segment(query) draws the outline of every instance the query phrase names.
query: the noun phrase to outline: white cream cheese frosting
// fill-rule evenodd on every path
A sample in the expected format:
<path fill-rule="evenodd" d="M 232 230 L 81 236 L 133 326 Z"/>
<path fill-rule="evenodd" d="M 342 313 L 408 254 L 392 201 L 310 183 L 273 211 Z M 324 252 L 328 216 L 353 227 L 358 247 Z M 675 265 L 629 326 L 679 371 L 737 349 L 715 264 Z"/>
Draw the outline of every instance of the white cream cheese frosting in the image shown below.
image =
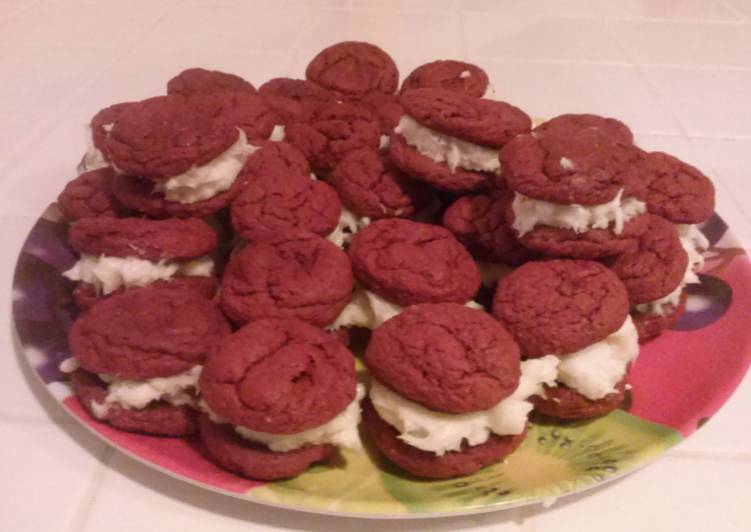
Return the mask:
<path fill-rule="evenodd" d="M 248 440 L 264 444 L 271 450 L 277 452 L 287 452 L 308 445 L 330 444 L 359 451 L 362 447 L 358 431 L 361 415 L 360 403 L 366 392 L 364 385 L 358 382 L 355 398 L 345 409 L 327 423 L 298 433 L 288 434 L 273 434 L 251 430 L 237 425 L 234 430 L 240 435 Z"/>
<path fill-rule="evenodd" d="M 91 407 L 96 417 L 104 418 L 112 405 L 117 405 L 127 409 L 143 409 L 149 404 L 156 401 L 164 401 L 176 406 L 187 405 L 195 406 L 195 392 L 202 369 L 202 365 L 197 365 L 182 373 L 167 377 L 159 377 L 141 381 L 121 379 L 106 375 L 99 375 L 100 379 L 108 384 L 107 395 L 102 403 L 92 402 Z"/>
<path fill-rule="evenodd" d="M 361 217 L 346 208 L 342 206 L 338 223 L 335 229 L 327 237 L 328 240 L 341 247 L 350 242 L 355 233 L 364 227 L 368 225 L 371 221 L 369 217 Z"/>
<path fill-rule="evenodd" d="M 512 226 L 521 237 L 539 225 L 570 229 L 578 233 L 585 232 L 592 229 L 604 229 L 613 224 L 612 230 L 617 235 L 621 235 L 625 222 L 647 211 L 645 203 L 632 197 L 622 198 L 623 190 L 622 188 L 613 200 L 604 204 L 585 206 L 577 204 L 565 205 L 531 198 L 516 192 L 512 204 L 515 219 Z"/>
<path fill-rule="evenodd" d="M 380 417 L 400 433 L 399 438 L 409 445 L 440 456 L 447 452 L 460 450 L 464 441 L 471 446 L 484 443 L 492 433 L 499 435 L 513 435 L 522 433 L 526 426 L 528 415 L 534 406 L 526 400 L 533 395 L 542 395 L 544 383 L 554 387 L 559 359 L 552 355 L 521 362 L 521 374 L 517 389 L 509 396 L 488 410 L 458 414 L 453 414 L 434 411 L 401 396 L 373 379 L 369 395 L 374 408 Z"/>
<path fill-rule="evenodd" d="M 413 147 L 420 153 L 439 163 L 446 163 L 453 172 L 458 167 L 468 170 L 500 173 L 501 167 L 497 149 L 479 145 L 465 140 L 438 132 L 420 124 L 408 115 L 403 115 L 394 132 L 401 135 L 409 145 Z"/>
<path fill-rule="evenodd" d="M 167 200 L 185 204 L 190 204 L 209 199 L 231 188 L 247 159 L 258 148 L 248 143 L 245 132 L 238 128 L 238 138 L 228 149 L 207 164 L 200 166 L 194 166 L 182 174 L 157 182 L 154 191 L 162 192 Z"/>
<path fill-rule="evenodd" d="M 286 129 L 284 125 L 278 124 L 273 127 L 271 134 L 268 139 L 269 141 L 278 142 L 284 141 L 286 137 Z"/>
<path fill-rule="evenodd" d="M 94 145 L 91 127 L 90 125 L 86 127 L 87 148 L 79 168 L 79 173 L 87 172 L 102 168 L 109 166 L 109 162 L 105 158 L 102 152 Z M 106 124 L 101 127 L 109 132 L 112 128 L 114 124 Z"/>
<path fill-rule="evenodd" d="M 98 256 L 83 254 L 73 267 L 63 273 L 66 278 L 92 284 L 97 294 L 107 295 L 122 287 L 128 288 L 146 286 L 158 280 L 167 280 L 175 276 L 209 276 L 213 273 L 214 264 L 211 257 L 205 256 L 187 261 L 163 261 L 155 262 L 135 257 L 114 257 L 102 255 Z"/>
<path fill-rule="evenodd" d="M 639 354 L 638 333 L 629 315 L 621 328 L 604 339 L 578 351 L 561 356 L 557 380 L 591 400 L 598 400 L 616 391 L 615 385 L 625 376 L 628 364 L 634 361 Z"/>

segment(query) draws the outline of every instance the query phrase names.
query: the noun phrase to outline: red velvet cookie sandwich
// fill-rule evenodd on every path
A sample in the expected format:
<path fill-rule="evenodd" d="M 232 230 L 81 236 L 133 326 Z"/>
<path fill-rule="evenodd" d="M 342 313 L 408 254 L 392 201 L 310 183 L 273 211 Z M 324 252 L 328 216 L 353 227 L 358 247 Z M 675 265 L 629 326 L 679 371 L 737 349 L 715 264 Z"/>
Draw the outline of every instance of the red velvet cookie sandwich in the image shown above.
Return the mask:
<path fill-rule="evenodd" d="M 335 454 L 339 446 L 359 448 L 358 425 L 360 417 L 359 402 L 365 390 L 356 384 L 354 358 L 344 345 L 327 333 L 296 318 L 258 320 L 248 324 L 222 341 L 214 353 L 209 357 L 201 374 L 200 383 L 204 410 L 208 413 L 199 422 L 201 437 L 210 457 L 225 468 L 252 478 L 266 480 L 295 476 L 313 464 Z"/>
<path fill-rule="evenodd" d="M 183 71 L 168 81 L 167 86 L 167 94 L 176 94 L 184 96 L 192 96 L 198 94 L 208 94 L 220 92 L 242 92 L 255 93 L 256 91 L 252 84 L 240 77 L 234 74 L 200 68 L 191 68 Z"/>
<path fill-rule="evenodd" d="M 520 444 L 526 433 L 527 415 L 533 406 L 526 400 L 535 393 L 539 393 L 543 382 L 554 382 L 558 360 L 552 356 L 520 365 L 519 349 L 510 334 L 487 313 L 452 303 L 414 305 L 374 330 L 363 361 L 373 376 L 370 391 L 370 405 L 364 412 L 365 427 L 378 448 L 391 460 L 413 475 L 432 478 L 446 478 L 470 474 L 487 465 L 500 461 Z"/>
<path fill-rule="evenodd" d="M 559 358 L 557 391 L 546 397 L 534 399 L 537 410 L 546 415 L 569 418 L 589 417 L 593 411 L 599 415 L 617 406 L 623 398 L 623 388 L 618 385 L 627 378 L 628 368 L 639 352 L 637 331 L 629 315 L 628 292 L 617 276 L 603 265 L 592 261 L 553 260 L 526 263 L 499 282 L 493 302 L 493 315 L 508 329 L 520 346 L 523 357 L 532 358 L 553 354 Z"/>
<path fill-rule="evenodd" d="M 413 178 L 425 181 L 439 188 L 453 192 L 471 191 L 487 187 L 492 174 L 500 175 L 501 165 L 498 159 L 498 150 L 515 136 L 530 131 L 531 121 L 525 113 L 507 103 L 477 98 L 442 89 L 427 88 L 411 90 L 403 94 L 400 100 L 406 112 L 393 132 L 388 152 L 396 164 Z"/>
<path fill-rule="evenodd" d="M 71 225 L 68 236 L 70 246 L 81 255 L 79 261 L 62 275 L 79 283 L 73 294 L 80 308 L 89 308 L 98 298 L 134 287 L 142 287 L 156 282 L 171 285 L 181 277 L 197 277 L 191 280 L 183 279 L 175 283 L 179 288 L 191 287 L 210 297 L 216 290 L 216 279 L 212 276 L 214 264 L 209 254 L 218 246 L 217 234 L 204 221 L 197 219 L 149 220 L 138 218 L 96 217 L 80 219 Z"/>
<path fill-rule="evenodd" d="M 437 60 L 417 67 L 403 81 L 400 92 L 404 93 L 409 90 L 423 88 L 437 88 L 456 92 L 481 99 L 486 93 L 489 83 L 488 77 L 484 70 L 474 64 L 453 60 Z"/>
<path fill-rule="evenodd" d="M 194 407 L 196 403 L 198 377 L 207 354 L 229 330 L 229 326 L 215 304 L 198 293 L 190 290 L 176 290 L 148 287 L 130 290 L 101 302 L 95 310 L 82 314 L 72 327 L 69 336 L 69 345 L 75 361 L 65 369 L 72 370 L 71 379 L 82 406 L 94 417 L 122 430 L 177 436 L 192 433 L 195 427 Z"/>

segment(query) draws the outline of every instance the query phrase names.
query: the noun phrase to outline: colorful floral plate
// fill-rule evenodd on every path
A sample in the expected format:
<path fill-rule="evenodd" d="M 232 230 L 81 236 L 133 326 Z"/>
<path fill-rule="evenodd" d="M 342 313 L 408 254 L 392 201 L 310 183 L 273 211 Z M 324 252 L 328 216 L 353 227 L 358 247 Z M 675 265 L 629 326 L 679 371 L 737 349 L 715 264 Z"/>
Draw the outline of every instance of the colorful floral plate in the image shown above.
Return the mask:
<path fill-rule="evenodd" d="M 365 453 L 344 452 L 335 462 L 317 466 L 295 479 L 270 483 L 250 481 L 226 472 L 204 459 L 196 442 L 119 432 L 94 420 L 83 411 L 58 370 L 58 363 L 69 356 L 66 334 L 75 316 L 70 283 L 60 275 L 76 261 L 65 241 L 66 226 L 53 203 L 36 224 L 20 252 L 14 279 L 14 318 L 27 362 L 68 412 L 105 441 L 150 466 L 197 485 L 251 501 L 299 510 L 372 517 L 396 517 L 411 514 L 426 516 L 477 512 L 535 503 L 580 491 L 640 468 L 696 430 L 721 407 L 741 381 L 751 361 L 751 333 L 747 319 L 751 312 L 751 264 L 720 218 L 715 216 L 701 228 L 712 244 L 700 284 L 691 287 L 686 313 L 673 329 L 642 348 L 631 375 L 632 388 L 624 408 L 596 421 L 561 424 L 532 424 L 523 446 L 503 463 L 484 469 L 469 477 L 442 481 L 417 480 L 387 463 L 369 448 Z"/>

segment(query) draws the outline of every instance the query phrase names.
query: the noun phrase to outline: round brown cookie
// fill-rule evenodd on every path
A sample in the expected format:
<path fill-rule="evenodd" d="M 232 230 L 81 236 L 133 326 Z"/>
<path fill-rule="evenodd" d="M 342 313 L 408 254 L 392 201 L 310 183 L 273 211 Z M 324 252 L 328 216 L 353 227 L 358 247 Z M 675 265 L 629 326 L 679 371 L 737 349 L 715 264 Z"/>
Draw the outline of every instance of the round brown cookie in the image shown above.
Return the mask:
<path fill-rule="evenodd" d="M 329 90 L 336 91 L 345 95 L 359 95 L 374 91 L 392 94 L 397 91 L 399 74 L 396 65 L 391 57 L 380 48 L 370 43 L 354 41 L 345 41 L 330 46 L 318 53 L 308 65 L 306 69 L 306 78 L 311 81 Z"/>
<path fill-rule="evenodd" d="M 488 77 L 484 70 L 474 64 L 453 60 L 437 60 L 417 67 L 404 80 L 401 87 L 401 93 L 414 89 L 425 88 L 437 88 L 456 92 L 477 98 L 482 98 L 488 87 L 489 82 Z"/>
<path fill-rule="evenodd" d="M 83 313 L 72 326 L 69 335 L 70 350 L 83 368 L 93 373 L 111 375 L 119 378 L 140 380 L 173 375 L 186 371 L 197 364 L 202 364 L 206 356 L 219 340 L 229 332 L 229 325 L 215 304 L 196 291 L 147 287 L 130 289 L 119 295 L 107 298 L 96 305 L 91 311 Z"/>
<path fill-rule="evenodd" d="M 119 204 L 114 197 L 112 191 L 112 180 L 116 174 L 111 168 L 107 167 L 83 173 L 67 183 L 64 189 L 57 198 L 57 202 L 67 217 L 74 220 L 89 217 L 113 217 L 124 216 L 128 214 L 128 210 Z"/>
<path fill-rule="evenodd" d="M 122 102 L 106 107 L 95 114 L 90 123 L 92 137 L 92 141 L 95 147 L 102 152 L 103 156 L 108 159 L 106 138 L 109 136 L 109 131 L 123 110 L 136 102 Z"/>
<path fill-rule="evenodd" d="M 626 377 L 616 385 L 616 391 L 598 400 L 591 400 L 563 384 L 559 383 L 554 387 L 543 384 L 545 396 L 533 395 L 528 399 L 534 406 L 534 411 L 545 416 L 562 419 L 584 419 L 603 416 L 616 409 L 623 402 L 625 395 Z"/>
<path fill-rule="evenodd" d="M 303 153 L 291 144 L 284 142 L 263 141 L 258 143 L 259 149 L 249 156 L 241 174 L 246 180 L 281 175 L 309 175 L 311 171 L 310 166 Z"/>
<path fill-rule="evenodd" d="M 408 445 L 400 439 L 397 430 L 379 417 L 370 403 L 366 402 L 362 412 L 363 427 L 378 448 L 387 458 L 414 476 L 429 478 L 449 478 L 469 475 L 486 466 L 502 461 L 504 457 L 515 451 L 521 444 L 526 436 L 526 432 L 513 436 L 500 436 L 493 434 L 482 444 L 471 446 L 464 444 L 461 451 L 450 451 L 440 456 Z"/>
<path fill-rule="evenodd" d="M 639 342 L 643 344 L 655 338 L 664 330 L 672 328 L 685 311 L 687 296 L 687 291 L 684 289 L 681 294 L 680 302 L 678 306 L 663 307 L 664 315 L 641 313 L 636 311 L 632 311 L 631 316 L 638 333 Z"/>
<path fill-rule="evenodd" d="M 253 179 L 249 179 L 243 191 L 233 202 L 231 206 L 232 227 L 243 237 L 252 241 L 270 232 L 276 232 L 289 229 L 302 229 L 325 237 L 337 227 L 341 210 L 341 203 L 335 190 L 323 181 L 313 180 L 308 174 L 292 174 L 272 173 L 264 176 L 258 175 Z"/>
<path fill-rule="evenodd" d="M 80 254 L 103 255 L 119 257 L 137 257 L 152 261 L 167 260 L 179 260 L 193 258 L 209 253 L 218 246 L 218 238 L 216 232 L 204 221 L 197 218 L 181 219 L 151 220 L 140 218 L 99 218 L 82 218 L 71 225 L 68 235 L 69 245 Z"/>
<path fill-rule="evenodd" d="M 429 204 L 434 195 L 429 188 L 422 183 L 412 180 L 402 173 L 388 158 L 374 150 L 362 149 L 351 152 L 339 163 L 331 174 L 330 179 L 345 206 L 358 215 L 378 219 L 388 217 L 409 217 Z"/>
<path fill-rule="evenodd" d="M 256 89 L 252 84 L 237 75 L 214 70 L 209 70 L 201 68 L 191 68 L 183 71 L 168 81 L 167 86 L 167 94 L 176 94 L 184 96 L 192 96 L 198 94 L 207 94 L 226 91 L 255 93 Z"/>
<path fill-rule="evenodd" d="M 492 313 L 509 331 L 518 343 L 524 357 L 539 357 L 549 354 L 564 354 L 573 352 L 589 346 L 615 332 L 622 326 L 629 312 L 628 294 L 622 283 L 614 273 L 601 264 L 590 261 L 568 260 L 552 260 L 526 263 L 504 278 L 497 287 L 493 301 Z"/>
<path fill-rule="evenodd" d="M 115 175 L 112 181 L 112 192 L 116 200 L 127 208 L 153 218 L 185 218 L 194 217 L 203 218 L 216 213 L 227 206 L 242 191 L 244 183 L 242 170 L 230 188 L 208 199 L 190 203 L 183 203 L 167 200 L 163 192 L 154 191 L 155 185 L 153 180 L 141 178 L 133 176 Z"/>
<path fill-rule="evenodd" d="M 334 244 L 319 236 L 299 230 L 290 230 L 269 235 L 252 243 L 231 257 L 225 270 L 221 283 L 221 302 L 223 310 L 234 322 L 239 324 L 264 318 L 279 317 L 298 318 L 321 327 L 329 326 L 349 302 L 354 284 L 351 265 L 345 253 Z"/>
<path fill-rule="evenodd" d="M 644 152 L 636 147 L 616 140 L 602 130 L 597 128 L 577 129 L 573 128 L 569 131 L 556 131 L 555 135 L 550 132 L 544 135 L 530 134 L 518 136 L 501 149 L 500 158 L 505 182 L 509 188 L 532 198 L 562 204 L 596 205 L 611 202 L 622 188 L 624 198 L 636 195 L 641 187 L 636 175 L 636 165 L 644 156 Z"/>
<path fill-rule="evenodd" d="M 402 136 L 392 132 L 390 137 L 389 150 L 389 156 L 396 166 L 413 178 L 430 184 L 440 189 L 455 193 L 476 191 L 487 188 L 491 181 L 491 174 L 466 170 L 459 167 L 452 171 L 448 165 L 436 162 L 428 157 L 419 153 L 416 149 L 408 145 Z"/>
<path fill-rule="evenodd" d="M 477 98 L 447 90 L 432 88 L 424 88 L 411 90 L 401 95 L 400 101 L 408 115 L 421 124 L 444 134 L 479 144 L 492 147 L 501 147 L 517 135 L 529 132 L 531 128 L 531 120 L 528 115 L 518 108 L 504 102 Z"/>
<path fill-rule="evenodd" d="M 548 134 L 553 136 L 564 137 L 568 135 L 573 131 L 593 128 L 601 131 L 608 136 L 620 142 L 628 144 L 633 144 L 633 134 L 629 128 L 622 122 L 616 119 L 592 114 L 564 114 L 555 117 L 541 124 L 534 129 L 535 134 L 540 135 L 544 135 Z"/>
<path fill-rule="evenodd" d="M 284 123 L 282 119 L 268 99 L 259 94 L 239 92 L 226 92 L 212 95 L 221 105 L 223 119 L 234 128 L 239 128 L 243 130 L 248 141 L 255 144 L 261 140 L 267 140 L 271 134 L 275 125 Z M 291 112 L 288 108 L 287 112 Z"/>
<path fill-rule="evenodd" d="M 216 295 L 218 287 L 218 281 L 216 277 L 198 276 L 179 276 L 166 280 L 160 280 L 150 284 L 149 287 L 154 287 L 170 289 L 187 289 L 196 291 L 208 299 L 213 299 Z M 87 310 L 99 302 L 105 299 L 125 292 L 127 288 L 121 288 L 107 295 L 97 294 L 95 287 L 89 283 L 79 282 L 73 290 L 72 296 L 77 308 L 82 311 Z"/>
<path fill-rule="evenodd" d="M 404 109 L 399 100 L 398 96 L 375 91 L 356 98 L 350 98 L 349 101 L 367 109 L 376 117 L 380 125 L 382 134 L 389 135 L 398 124 L 401 117 L 405 114 Z"/>
<path fill-rule="evenodd" d="M 326 332 L 300 320 L 286 318 L 259 320 L 248 324 L 222 340 L 206 362 L 200 376 L 199 384 L 202 396 L 210 410 L 233 425 L 245 427 L 251 430 L 276 434 L 292 434 L 325 424 L 341 412 L 355 399 L 356 385 L 354 357 L 343 344 Z"/>
<path fill-rule="evenodd" d="M 346 103 L 335 103 L 316 108 L 308 122 L 293 124 L 286 129 L 286 140 L 299 149 L 315 169 L 331 170 L 351 151 L 362 148 L 377 149 L 380 141 L 380 129 L 378 123 L 369 111 L 361 107 Z"/>
<path fill-rule="evenodd" d="M 229 148 L 238 138 L 238 131 L 225 116 L 226 99 L 210 95 L 198 95 L 188 98 L 176 95 L 155 97 L 128 105 L 120 113 L 105 141 L 105 150 L 119 173 L 152 178 L 160 178 L 182 174 L 194 166 L 205 165 Z"/>
<path fill-rule="evenodd" d="M 676 227 L 665 219 L 654 215 L 647 215 L 649 222 L 648 228 L 640 238 L 638 250 L 619 255 L 609 265 L 624 284 L 628 292 L 631 305 L 646 303 L 659 299 L 671 293 L 681 282 L 688 266 L 688 256 L 681 243 Z"/>
<path fill-rule="evenodd" d="M 405 306 L 420 303 L 446 302 L 465 303 L 474 297 L 480 286 L 480 273 L 471 256 L 446 228 L 437 226 L 394 218 L 376 221 L 357 232 L 353 238 L 348 250 L 355 276 L 365 287 L 392 302 Z"/>
<path fill-rule="evenodd" d="M 307 80 L 286 78 L 275 78 L 266 82 L 259 88 L 259 92 L 265 96 L 274 95 L 293 100 L 301 105 L 308 116 L 314 109 L 319 106 L 340 101 L 342 98 L 341 94 L 324 88 Z"/>
<path fill-rule="evenodd" d="M 643 185 L 643 192 L 637 196 L 646 202 L 649 212 L 659 215 L 674 223 L 688 224 L 701 223 L 710 217 L 714 210 L 715 202 L 715 191 L 711 180 L 695 167 L 691 166 L 668 154 L 660 152 L 649 152 L 638 164 L 637 173 Z"/>
<path fill-rule="evenodd" d="M 415 304 L 388 320 L 374 330 L 363 359 L 374 378 L 407 399 L 417 402 L 432 410 L 457 414 L 490 409 L 512 393 L 518 386 L 520 374 L 520 350 L 511 336 L 498 321 L 485 312 L 454 303 Z"/>
<path fill-rule="evenodd" d="M 634 217 L 625 222 L 621 233 L 617 236 L 611 228 L 603 229 L 591 229 L 585 232 L 579 233 L 571 229 L 546 226 L 537 226 L 529 232 L 518 238 L 519 242 L 528 249 L 553 257 L 564 257 L 580 259 L 592 259 L 617 255 L 638 250 L 640 236 L 647 230 L 649 218 L 645 213 Z M 513 226 L 514 218 L 513 210 L 509 208 L 506 212 L 509 225 Z"/>
<path fill-rule="evenodd" d="M 97 376 L 79 368 L 69 376 L 76 395 L 83 408 L 96 420 L 107 423 L 117 429 L 132 432 L 141 432 L 154 435 L 167 436 L 184 436 L 194 433 L 196 426 L 196 412 L 188 405 L 176 406 L 164 401 L 153 402 L 141 409 L 128 409 L 116 404 L 111 404 L 103 418 L 98 417 L 95 412 L 92 403 L 103 404 L 107 393 L 107 384 L 100 380 Z"/>
<path fill-rule="evenodd" d="M 463 196 L 455 200 L 443 214 L 443 225 L 450 230 L 478 261 L 499 262 L 512 265 L 518 265 L 531 259 L 533 255 L 528 249 L 520 245 L 512 228 L 506 222 L 506 214 L 509 202 L 509 194 Z"/>
<path fill-rule="evenodd" d="M 337 453 L 336 447 L 331 445 L 317 445 L 300 448 L 292 451 L 280 453 L 271 451 L 265 446 L 254 443 L 240 436 L 228 425 L 220 425 L 213 422 L 205 415 L 198 415 L 198 429 L 202 443 L 209 457 L 222 467 L 228 470 L 256 480 L 275 480 L 297 476 L 305 471 L 314 463 L 326 460 Z"/>

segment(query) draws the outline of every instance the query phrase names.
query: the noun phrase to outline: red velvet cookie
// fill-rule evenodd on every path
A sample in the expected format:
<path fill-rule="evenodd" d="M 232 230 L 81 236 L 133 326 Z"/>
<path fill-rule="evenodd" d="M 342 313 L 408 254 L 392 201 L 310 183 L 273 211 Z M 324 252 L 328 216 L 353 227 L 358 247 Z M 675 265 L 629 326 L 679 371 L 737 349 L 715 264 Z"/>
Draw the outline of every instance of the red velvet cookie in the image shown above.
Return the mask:
<path fill-rule="evenodd" d="M 637 173 L 643 184 L 643 191 L 638 197 L 646 202 L 649 212 L 659 215 L 674 223 L 691 224 L 703 222 L 710 217 L 714 210 L 715 194 L 713 183 L 701 171 L 668 154 L 660 152 L 647 153 L 637 166 Z"/>
<path fill-rule="evenodd" d="M 598 129 L 606 135 L 620 142 L 627 144 L 633 144 L 633 134 L 629 128 L 622 122 L 616 119 L 592 114 L 564 114 L 553 118 L 541 124 L 534 129 L 536 135 L 550 135 L 560 137 L 564 137 L 570 134 L 574 131 L 588 129 Z"/>
<path fill-rule="evenodd" d="M 106 107 L 95 114 L 90 123 L 93 144 L 108 160 L 106 139 L 109 135 L 109 131 L 114 123 L 122 112 L 124 110 L 136 102 L 122 102 Z"/>
<path fill-rule="evenodd" d="M 202 363 L 209 352 L 222 337 L 229 333 L 229 326 L 216 305 L 196 291 L 147 287 L 130 289 L 122 294 L 105 299 L 76 320 L 69 333 L 70 350 L 82 368 L 92 373 L 113 375 L 120 378 L 140 380 L 178 374 Z"/>
<path fill-rule="evenodd" d="M 317 108 L 308 122 L 293 124 L 286 129 L 286 140 L 299 149 L 305 156 L 314 168 L 326 170 L 333 169 L 349 152 L 362 148 L 378 149 L 380 139 L 380 129 L 378 123 L 370 112 L 361 107 L 346 103 L 336 103 L 323 106 Z"/>
<path fill-rule="evenodd" d="M 435 88 L 447 90 L 478 98 L 482 98 L 488 87 L 489 82 L 488 77 L 484 70 L 474 64 L 453 60 L 437 60 L 420 66 L 411 72 L 403 81 L 400 92 L 404 93 L 409 90 L 423 88 Z"/>
<path fill-rule="evenodd" d="M 417 402 L 432 410 L 456 414 L 489 409 L 514 392 L 518 385 L 520 373 L 520 350 L 511 336 L 498 321 L 485 312 L 454 303 L 416 304 L 409 307 L 374 330 L 363 359 L 364 363 L 378 381 L 409 400 Z"/>
<path fill-rule="evenodd" d="M 309 116 L 317 107 L 342 100 L 342 96 L 338 92 L 329 90 L 321 86 L 306 80 L 286 78 L 275 78 L 263 84 L 259 89 L 259 93 L 267 97 L 272 95 L 289 99 L 299 103 L 305 111 L 306 116 Z"/>
<path fill-rule="evenodd" d="M 196 425 L 196 412 L 188 405 L 175 406 L 165 401 L 156 401 L 141 409 L 128 409 L 116 404 L 110 405 L 104 417 L 99 418 L 93 408 L 92 403 L 103 404 L 107 393 L 107 385 L 95 375 L 79 368 L 69 376 L 75 393 L 82 406 L 93 418 L 107 423 L 116 429 L 132 432 L 141 432 L 154 435 L 167 436 L 184 436 L 194 433 Z"/>
<path fill-rule="evenodd" d="M 622 283 L 614 273 L 599 263 L 588 261 L 562 260 L 525 263 L 502 280 L 497 287 L 493 302 L 492 313 L 509 331 L 521 347 L 522 355 L 526 357 L 539 357 L 549 354 L 560 355 L 577 351 L 605 338 L 619 329 L 623 324 L 629 312 L 628 294 Z"/>
<path fill-rule="evenodd" d="M 448 165 L 436 162 L 407 144 L 403 137 L 393 132 L 390 137 L 389 156 L 396 166 L 413 178 L 430 184 L 437 188 L 455 193 L 476 191 L 487 188 L 491 180 L 491 174 L 467 170 L 459 167 L 452 171 Z"/>
<path fill-rule="evenodd" d="M 335 190 L 324 182 L 311 179 L 308 174 L 292 174 L 272 173 L 264 176 L 260 175 L 248 180 L 247 185 L 242 192 L 233 202 L 231 208 L 232 227 L 243 237 L 252 241 L 266 234 L 289 229 L 300 229 L 324 236 L 332 232 L 338 224 L 341 208 L 341 203 Z"/>
<path fill-rule="evenodd" d="M 206 361 L 200 377 L 199 384 L 203 398 L 211 411 L 233 425 L 245 427 L 251 430 L 276 434 L 292 434 L 325 424 L 346 408 L 355 398 L 356 383 L 354 357 L 343 344 L 324 331 L 300 320 L 285 317 L 285 319 L 267 319 L 251 322 L 222 340 L 217 348 Z"/>
<path fill-rule="evenodd" d="M 554 387 L 543 384 L 545 396 L 533 395 L 528 399 L 534 406 L 536 412 L 545 416 L 561 419 L 584 419 L 603 416 L 618 408 L 625 398 L 626 377 L 615 386 L 616 391 L 598 400 L 591 400 L 563 384 L 559 383 Z"/>
<path fill-rule="evenodd" d="M 234 322 L 239 323 L 274 317 L 295 317 L 321 327 L 331 324 L 350 300 L 354 282 L 350 263 L 346 255 L 339 247 L 319 236 L 297 230 L 269 235 L 263 239 L 252 243 L 231 257 L 221 281 L 221 301 L 223 310 Z"/>
<path fill-rule="evenodd" d="M 294 99 L 274 94 L 260 94 L 266 104 L 276 117 L 276 123 L 282 125 L 286 126 L 300 121 L 304 121 L 308 119 L 313 111 Z"/>
<path fill-rule="evenodd" d="M 635 195 L 641 185 L 635 177 L 635 166 L 644 155 L 642 151 L 632 145 L 615 140 L 603 130 L 595 128 L 579 129 L 572 128 L 567 134 L 556 130 L 544 135 L 530 134 L 518 136 L 501 149 L 500 158 L 505 183 L 511 189 L 532 198 L 562 204 L 596 205 L 609 202 L 615 198 L 620 190 L 624 189 L 623 198 Z"/>
<path fill-rule="evenodd" d="M 639 343 L 645 343 L 659 335 L 664 330 L 669 329 L 675 325 L 685 310 L 687 298 L 687 291 L 684 289 L 681 294 L 680 302 L 677 307 L 671 306 L 663 306 L 664 315 L 643 313 L 632 311 L 631 316 L 638 333 Z"/>
<path fill-rule="evenodd" d="M 521 110 L 505 102 L 476 98 L 452 91 L 432 88 L 411 90 L 401 95 L 400 100 L 407 114 L 421 124 L 436 131 L 478 144 L 491 147 L 501 147 L 514 137 L 530 131 L 531 121 L 528 115 Z"/>
<path fill-rule="evenodd" d="M 391 57 L 380 48 L 370 43 L 354 41 L 347 41 L 335 44 L 324 49 L 309 63 L 306 69 L 306 78 L 311 81 L 327 89 L 339 92 L 345 95 L 360 95 L 376 90 L 390 95 L 397 91 L 399 74 L 396 65 Z"/>
<path fill-rule="evenodd" d="M 454 201 L 443 214 L 443 225 L 450 230 L 477 260 L 517 265 L 527 261 L 532 257 L 532 253 L 518 243 L 514 232 L 506 221 L 506 214 L 509 201 L 508 194 L 491 196 L 492 195 L 463 196 Z"/>
<path fill-rule="evenodd" d="M 207 199 L 191 203 L 182 203 L 165 199 L 164 193 L 155 191 L 155 185 L 153 180 L 130 176 L 118 175 L 113 178 L 112 185 L 112 193 L 118 202 L 129 209 L 143 214 L 151 218 L 187 218 L 192 217 L 203 218 L 211 215 L 225 208 L 240 192 L 244 186 L 242 171 L 230 188 Z"/>
<path fill-rule="evenodd" d="M 676 227 L 665 219 L 654 215 L 646 215 L 649 219 L 649 227 L 640 239 L 638 250 L 620 255 L 613 260 L 610 266 L 626 287 L 631 305 L 641 304 L 660 299 L 675 290 L 682 280 L 688 265 L 688 256 L 681 243 Z"/>
<path fill-rule="evenodd" d="M 378 219 L 388 217 L 408 217 L 425 207 L 434 196 L 429 188 L 421 183 L 410 179 L 394 166 L 388 158 L 373 150 L 361 149 L 349 153 L 336 167 L 329 177 L 345 206 L 358 215 Z"/>
<path fill-rule="evenodd" d="M 519 447 L 526 436 L 526 432 L 513 436 L 499 436 L 492 433 L 486 442 L 473 446 L 464 445 L 461 451 L 450 451 L 440 456 L 408 445 L 400 439 L 398 431 L 380 418 L 370 403 L 366 401 L 362 414 L 364 428 L 377 447 L 387 458 L 415 476 L 430 478 L 449 478 L 469 475 L 484 467 L 501 461 Z"/>
<path fill-rule="evenodd" d="M 152 220 L 137 218 L 99 218 L 82 218 L 71 225 L 68 236 L 69 243 L 74 250 L 82 254 L 105 255 L 119 257 L 137 257 L 151 261 L 168 260 L 179 260 L 193 258 L 209 253 L 215 249 L 218 243 L 218 238 L 214 230 L 204 221 L 196 218 L 184 219 Z"/>
<path fill-rule="evenodd" d="M 258 143 L 259 149 L 249 156 L 241 174 L 246 180 L 279 175 L 309 175 L 311 171 L 310 166 L 303 153 L 291 144 L 284 142 L 263 141 Z"/>
<path fill-rule="evenodd" d="M 393 218 L 375 221 L 355 234 L 348 250 L 354 272 L 358 280 L 368 289 L 395 303 L 405 306 L 418 303 L 445 302 L 465 303 L 473 298 L 480 286 L 480 273 L 470 255 L 448 230 L 442 227 L 400 219 Z"/>
<path fill-rule="evenodd" d="M 160 178 L 182 174 L 195 165 L 205 165 L 229 148 L 238 138 L 238 130 L 224 116 L 226 99 L 210 95 L 197 95 L 189 98 L 174 95 L 155 97 L 129 105 L 121 111 L 105 142 L 106 152 L 120 173 L 152 178 Z"/>
<path fill-rule="evenodd" d="M 198 417 L 198 431 L 208 456 L 225 469 L 256 480 L 275 480 L 297 476 L 305 471 L 313 464 L 327 459 L 337 453 L 336 447 L 329 445 L 318 445 L 305 447 L 282 453 L 271 451 L 266 447 L 243 438 L 235 432 L 230 425 L 222 425 L 214 423 L 205 414 Z"/>
<path fill-rule="evenodd" d="M 251 83 L 236 75 L 219 71 L 200 68 L 191 68 L 183 71 L 176 76 L 170 79 L 167 84 L 167 94 L 176 94 L 184 96 L 192 96 L 198 94 L 207 94 L 226 91 L 255 93 L 256 90 Z"/>
<path fill-rule="evenodd" d="M 64 189 L 58 197 L 57 202 L 67 217 L 74 220 L 89 217 L 115 217 L 127 215 L 128 211 L 115 200 L 112 191 L 112 180 L 115 176 L 115 172 L 110 167 L 106 167 L 84 173 L 67 183 Z"/>

